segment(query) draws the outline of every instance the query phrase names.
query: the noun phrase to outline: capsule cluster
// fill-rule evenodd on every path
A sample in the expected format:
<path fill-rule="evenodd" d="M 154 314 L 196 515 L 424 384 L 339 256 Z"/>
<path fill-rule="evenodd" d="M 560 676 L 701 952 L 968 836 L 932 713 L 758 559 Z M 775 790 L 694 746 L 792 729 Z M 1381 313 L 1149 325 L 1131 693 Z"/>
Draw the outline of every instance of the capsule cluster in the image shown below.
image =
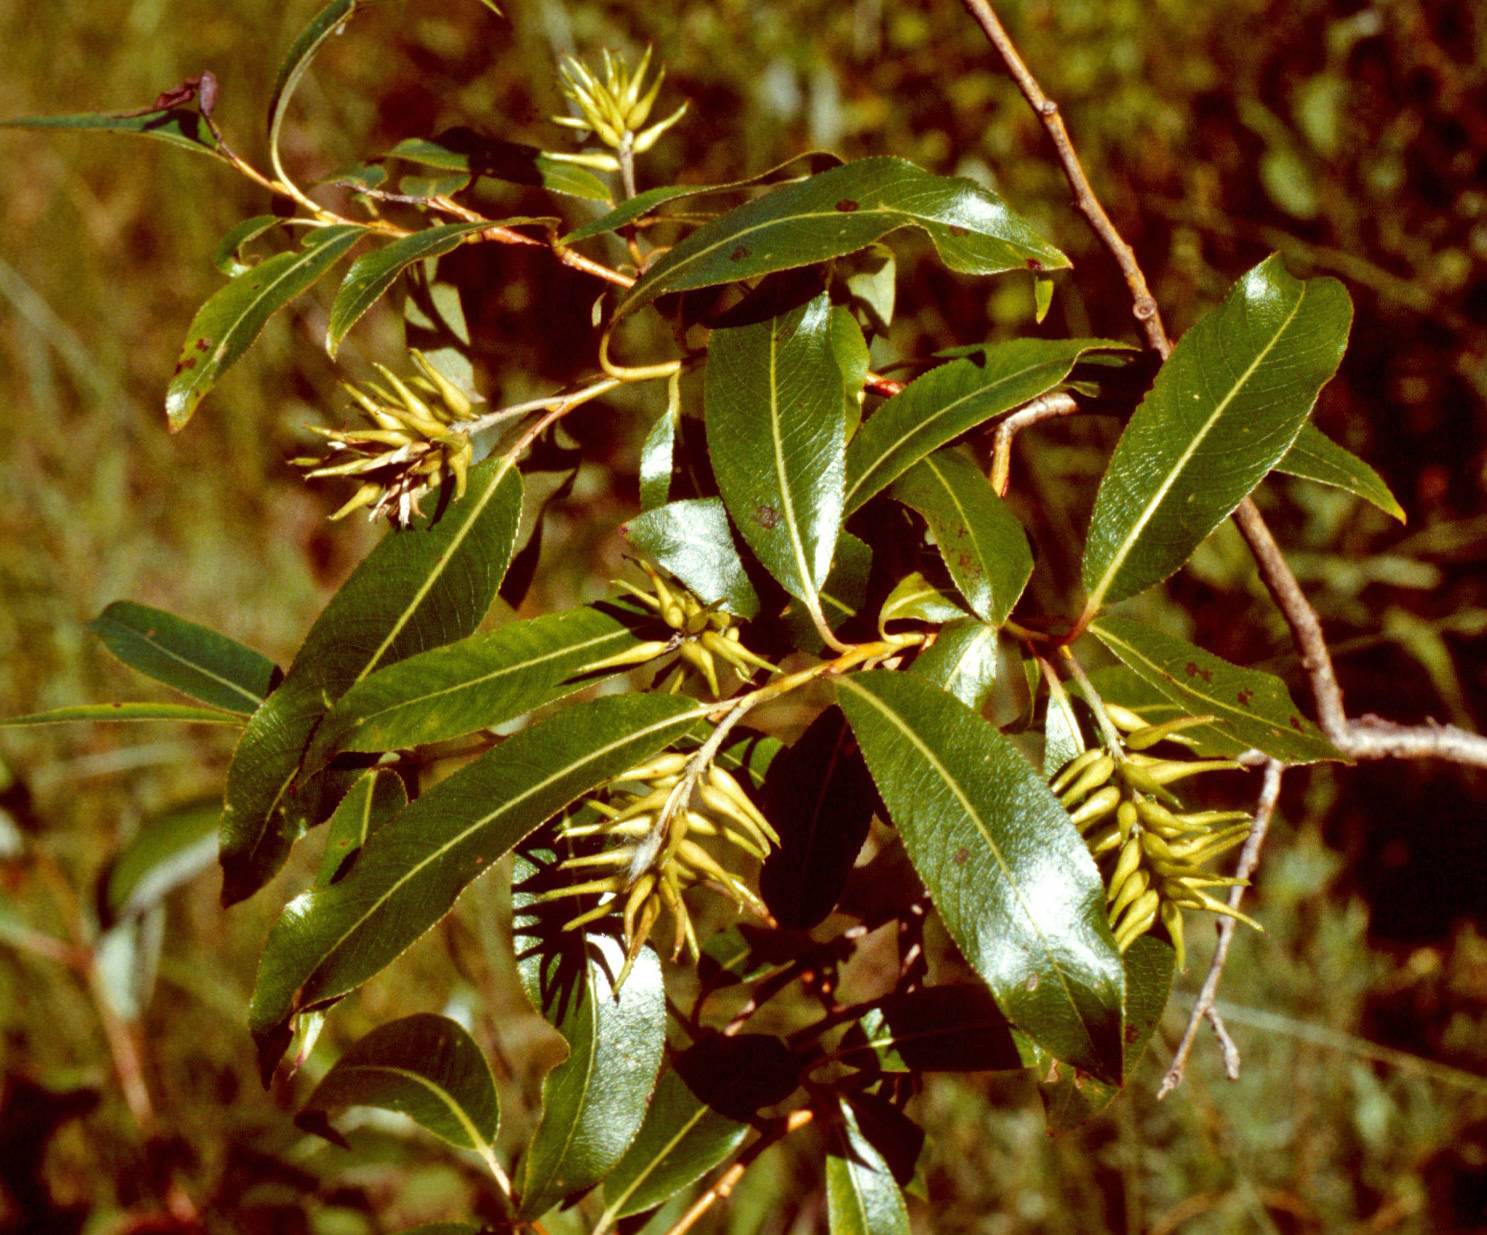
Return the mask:
<path fill-rule="evenodd" d="M 297 458 L 291 461 L 306 470 L 306 480 L 340 476 L 358 476 L 362 482 L 355 495 L 331 516 L 334 521 L 365 507 L 373 519 L 383 514 L 396 526 L 405 526 L 420 513 L 420 498 L 450 477 L 455 481 L 455 498 L 463 496 L 473 447 L 464 423 L 475 418 L 473 401 L 416 349 L 410 354 L 419 370 L 405 381 L 383 365 L 375 366 L 382 381 L 365 383 L 363 389 L 344 382 L 343 387 L 372 427 L 351 430 L 308 426 L 331 443 L 328 455 Z"/>
<path fill-rule="evenodd" d="M 721 842 L 747 857 L 762 861 L 779 842 L 778 834 L 732 774 L 715 763 L 696 768 L 694 753 L 669 752 L 623 773 L 559 823 L 556 840 L 565 853 L 557 868 L 575 881 L 539 894 L 538 902 L 597 896 L 600 902 L 565 921 L 562 929 L 577 929 L 618 914 L 628 955 L 620 983 L 665 910 L 673 922 L 672 959 L 686 949 L 696 961 L 701 949 L 683 894 L 703 885 L 731 900 L 740 909 L 767 918 L 765 907 L 745 880 L 698 840 Z"/>
<path fill-rule="evenodd" d="M 658 123 L 645 128 L 666 74 L 662 68 L 648 86 L 645 79 L 652 57 L 649 47 L 633 71 L 623 58 L 606 50 L 602 53 L 602 77 L 573 56 L 565 57 L 560 67 L 560 84 L 563 94 L 578 108 L 579 116 L 553 116 L 558 125 L 586 132 L 591 130 L 604 144 L 617 151 L 626 149 L 635 154 L 647 152 L 688 110 L 687 102 Z M 549 156 L 615 172 L 621 167 L 613 155 L 595 154 Z"/>
<path fill-rule="evenodd" d="M 1214 895 L 1212 890 L 1244 884 L 1248 881 L 1207 873 L 1203 866 L 1245 842 L 1253 823 L 1245 811 L 1185 811 L 1169 786 L 1193 776 L 1242 766 L 1228 759 L 1163 759 L 1144 752 L 1164 740 L 1187 744 L 1183 731 L 1212 722 L 1212 717 L 1188 716 L 1153 726 L 1129 710 L 1106 704 L 1106 712 L 1123 733 L 1122 749 L 1115 753 L 1103 748 L 1090 749 L 1069 762 L 1050 782 L 1097 861 L 1104 863 L 1108 920 L 1122 953 L 1160 920 L 1172 940 L 1179 969 L 1185 966 L 1183 911 L 1192 909 L 1230 916 L 1259 929 L 1258 924 Z"/>

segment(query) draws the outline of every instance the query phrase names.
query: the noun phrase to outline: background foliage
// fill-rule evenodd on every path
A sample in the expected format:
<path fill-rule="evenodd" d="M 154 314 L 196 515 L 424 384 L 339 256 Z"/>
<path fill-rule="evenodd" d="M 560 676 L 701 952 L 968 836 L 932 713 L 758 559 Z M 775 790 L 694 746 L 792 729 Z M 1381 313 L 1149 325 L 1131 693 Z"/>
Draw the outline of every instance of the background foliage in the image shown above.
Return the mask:
<path fill-rule="evenodd" d="M 1358 305 L 1352 347 L 1316 413 L 1318 425 L 1377 465 L 1410 514 L 1406 530 L 1344 495 L 1277 478 L 1259 494 L 1333 636 L 1353 711 L 1483 722 L 1487 423 L 1487 27 L 1473 4 L 1059 2 L 1007 6 L 1027 58 L 1061 104 L 1103 198 L 1140 253 L 1175 335 L 1272 248 L 1299 274 L 1338 274 Z M 1267 936 L 1240 936 L 1225 987 L 1247 1072 L 1230 1087 L 1206 1048 L 1178 1094 L 1159 1107 L 1149 1097 L 1166 1055 L 1160 1040 L 1127 1099 L 1086 1129 L 1050 1139 L 1026 1081 L 930 1078 L 921 1120 L 942 1131 L 923 1167 L 936 1230 L 1474 1230 L 1487 1224 L 1487 1087 L 1463 1073 L 1487 1073 L 1487 945 L 1479 934 L 1487 849 L 1480 780 L 1449 768 L 1398 764 L 1291 774 L 1256 902 Z M 11 423 L 0 465 L 0 702 L 7 714 L 120 695 L 126 682 L 84 628 L 109 600 L 126 595 L 230 632 L 282 660 L 373 535 L 363 524 L 326 525 L 332 495 L 305 489 L 283 464 L 330 405 L 335 376 L 322 351 L 324 296 L 277 319 L 187 432 L 166 438 L 159 397 L 190 314 L 220 282 L 206 258 L 229 225 L 264 208 L 257 192 L 207 163 L 151 144 L 5 133 L 8 185 L 0 205 L 0 358 Z M 734 3 L 683 6 L 511 3 L 506 25 L 463 0 L 377 7 L 321 57 L 290 123 L 288 159 L 319 175 L 400 139 L 462 122 L 551 146 L 557 95 L 547 68 L 561 51 L 654 44 L 693 111 L 655 161 L 657 180 L 727 181 L 809 148 L 901 156 L 992 182 L 1075 259 L 1043 334 L 1125 336 L 1128 307 L 1116 275 L 1072 212 L 1038 126 L 957 5 Z M 271 907 L 253 901 L 222 917 L 210 875 L 174 896 L 158 991 L 145 1014 L 162 1129 L 176 1144 L 187 1184 L 233 1230 L 376 1231 L 459 1214 L 479 1182 L 398 1124 L 360 1141 L 353 1157 L 293 1130 L 288 1094 L 259 1092 L 241 1014 Z M 51 1205 L 43 1230 L 120 1229 L 120 1214 L 153 1205 L 87 995 L 57 968 L 6 951 L 1 962 L 0 1231 Z M 0 114 L 131 107 L 207 66 L 222 80 L 225 131 L 255 133 L 278 53 L 304 21 L 303 5 L 137 0 L 124 6 L 0 6 Z M 210 730 L 75 729 L 7 732 L 5 818 L 82 889 L 144 821 L 220 786 L 231 740 Z M 477 885 L 455 916 L 339 1017 L 343 1039 L 416 1008 L 474 1008 L 477 1038 L 530 1104 L 505 1113 L 513 1136 L 531 1128 L 555 1039 L 520 1001 L 495 897 Z M 486 245 L 461 255 L 484 290 L 476 316 L 486 393 L 505 402 L 569 379 L 592 361 L 567 343 L 586 334 L 593 286 L 517 251 Z M 643 423 L 607 402 L 569 418 L 588 460 L 548 530 L 554 553 L 524 613 L 581 603 L 617 571 Z M 1149 612 L 1229 659 L 1295 676 L 1284 631 L 1226 527 Z M 958 279 L 926 260 L 901 281 L 891 350 L 903 357 L 1027 328 L 1032 294 L 1023 281 Z M 1077 543 L 1113 429 L 1071 421 L 1026 435 L 1018 446 L 1020 513 L 1044 548 Z M 818 1148 L 807 1133 L 752 1171 L 715 1230 L 806 1231 L 822 1218 Z M 66 900 L 20 864 L 0 868 L 4 899 L 61 928 Z M 347 338 L 344 363 L 386 358 L 400 335 L 384 308 Z"/>

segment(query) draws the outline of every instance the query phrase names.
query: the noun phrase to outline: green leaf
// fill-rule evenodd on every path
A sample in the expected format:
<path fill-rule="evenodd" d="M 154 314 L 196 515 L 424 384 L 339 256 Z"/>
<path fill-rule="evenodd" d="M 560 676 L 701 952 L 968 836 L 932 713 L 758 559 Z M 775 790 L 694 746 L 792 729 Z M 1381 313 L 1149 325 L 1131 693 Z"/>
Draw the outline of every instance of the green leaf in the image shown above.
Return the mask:
<path fill-rule="evenodd" d="M 239 359 L 256 338 L 271 315 L 308 290 L 366 233 L 362 227 L 337 225 L 318 229 L 306 236 L 301 249 L 277 254 L 244 271 L 211 297 L 194 317 L 165 397 L 170 430 L 179 431 L 189 421 L 199 403 L 227 369 Z"/>
<path fill-rule="evenodd" d="M 1049 269 L 1068 267 L 1068 257 L 1046 242 L 996 195 L 966 179 L 935 176 L 900 158 L 880 157 L 853 162 L 772 191 L 700 227 L 654 262 L 616 309 L 616 318 L 632 312 L 663 294 L 727 283 L 828 260 L 863 248 L 888 233 L 909 225 L 926 231 L 947 266 L 962 273 L 991 274 L 1035 263 Z"/>
<path fill-rule="evenodd" d="M 750 1125 L 724 1116 L 699 1099 L 675 1070 L 664 1070 L 642 1126 L 624 1156 L 604 1180 L 605 1217 L 611 1221 L 656 1208 L 724 1161 L 742 1144 Z"/>
<path fill-rule="evenodd" d="M 514 736 L 421 795 L 403 813 L 374 833 L 345 877 L 328 887 L 309 891 L 288 904 L 264 948 L 249 1017 L 265 1066 L 270 1069 L 288 1040 L 288 1021 L 299 1011 L 329 1004 L 372 977 L 447 913 L 462 889 L 530 832 L 569 803 L 680 737 L 708 708 L 695 701 L 670 695 L 613 696 L 572 707 Z"/>
<path fill-rule="evenodd" d="M 1289 450 L 1275 466 L 1276 471 L 1341 489 L 1363 499 L 1402 523 L 1408 521 L 1405 512 L 1377 471 L 1357 456 L 1334 442 L 1309 422 L 1303 428 Z"/>
<path fill-rule="evenodd" d="M 1058 1057 L 1115 1082 L 1121 1077 L 1123 969 L 1105 917 L 1104 888 L 1092 858 L 1061 805 L 1027 761 L 1001 733 L 960 702 L 918 678 L 885 670 L 843 676 L 836 690 L 891 817 L 947 929 L 976 973 L 987 983 L 1005 1015 Z"/>
<path fill-rule="evenodd" d="M 483 135 L 463 126 L 440 133 L 434 138 L 409 138 L 399 143 L 386 156 L 450 172 L 458 172 L 547 189 L 552 192 L 608 204 L 614 196 L 610 187 L 591 171 L 562 160 L 555 159 L 536 148 Z"/>
<path fill-rule="evenodd" d="M 834 1131 L 826 1163 L 826 1180 L 830 1235 L 910 1235 L 910 1225 L 905 1200 L 888 1164 L 862 1132 L 852 1107 L 844 1097 L 839 1100 L 841 1123 Z"/>
<path fill-rule="evenodd" d="M 839 537 L 832 567 L 820 594 L 822 609 L 828 625 L 834 630 L 840 629 L 844 623 L 858 613 L 867 600 L 873 557 L 871 548 L 863 541 L 844 529 Z M 791 605 L 783 617 L 790 637 L 797 647 L 812 654 L 820 654 L 825 645 L 810 616 L 797 605 Z"/>
<path fill-rule="evenodd" d="M 1080 357 L 1088 351 L 1124 347 L 1111 341 L 1092 339 L 1049 340 L 1018 339 L 977 349 L 976 355 L 955 358 L 921 376 L 888 400 L 868 419 L 851 443 L 847 459 L 846 513 L 852 513 L 924 457 L 981 424 L 1054 389 L 1066 379 Z"/>
<path fill-rule="evenodd" d="M 887 997 L 861 1017 L 844 1036 L 832 1057 L 859 1069 L 900 1073 L 936 1071 L 990 1071 L 1019 1070 L 1024 1067 L 1009 1024 L 984 986 L 969 984 L 949 984 L 924 987 L 918 990 Z"/>
<path fill-rule="evenodd" d="M 315 885 L 321 887 L 330 885 L 343 876 L 355 856 L 374 832 L 401 812 L 409 803 L 402 777 L 392 768 L 374 768 L 363 774 L 351 787 L 328 821 L 326 841 Z"/>
<path fill-rule="evenodd" d="M 844 307 L 837 306 L 832 308 L 829 335 L 831 348 L 842 377 L 844 398 L 846 435 L 849 439 L 859 426 L 862 410 L 862 396 L 870 366 L 869 349 L 862 331 L 849 310 Z"/>
<path fill-rule="evenodd" d="M 351 1106 L 370 1106 L 403 1114 L 451 1145 L 488 1156 L 499 1125 L 499 1101 L 489 1066 L 476 1043 L 457 1021 L 423 1012 L 378 1026 L 345 1052 L 317 1085 L 296 1118 L 296 1125 L 348 1148 L 347 1142 L 331 1125 L 329 1115 Z"/>
<path fill-rule="evenodd" d="M 1089 674 L 1090 681 L 1102 701 L 1121 705 L 1140 715 L 1148 724 L 1157 725 L 1189 714 L 1183 706 L 1173 701 L 1122 663 L 1100 667 Z M 1190 743 L 1194 754 L 1202 758 L 1231 758 L 1249 749 L 1249 745 L 1231 737 L 1215 725 L 1209 724 L 1184 730 L 1183 735 Z M 1068 688 L 1071 694 L 1083 698 L 1085 693 L 1079 683 L 1071 683 Z"/>
<path fill-rule="evenodd" d="M 758 558 L 783 587 L 816 614 L 821 612 L 820 590 L 829 572 L 841 524 L 844 474 L 844 429 L 841 411 L 841 377 L 829 346 L 830 306 L 824 294 L 786 314 L 749 325 L 716 330 L 712 335 L 706 368 L 705 417 L 709 453 L 719 489 L 735 524 Z"/>
<path fill-rule="evenodd" d="M 217 850 L 217 824 L 220 813 L 220 801 L 213 799 L 182 805 L 148 821 L 109 864 L 100 900 L 106 925 L 152 908 L 177 888 L 213 864 Z"/>
<path fill-rule="evenodd" d="M 493 225 L 479 222 L 449 224 L 426 228 L 359 257 L 352 265 L 338 291 L 331 310 L 326 336 L 326 350 L 334 358 L 343 339 L 355 324 L 392 286 L 400 274 L 414 262 L 440 256 L 453 250 L 467 238 Z"/>
<path fill-rule="evenodd" d="M 317 731 L 304 763 L 309 769 L 321 766 L 335 751 L 386 751 L 440 741 L 506 722 L 575 691 L 597 679 L 578 679 L 588 666 L 636 647 L 641 640 L 636 614 L 604 604 L 520 621 L 408 658 L 363 678 L 339 699 Z"/>
<path fill-rule="evenodd" d="M 665 504 L 669 499 L 679 425 L 679 406 L 665 408 L 649 430 L 642 446 L 639 468 L 639 485 L 641 508 L 647 512 Z"/>
<path fill-rule="evenodd" d="M 916 657 L 909 671 L 928 680 L 979 713 L 990 696 L 999 669 L 998 629 L 970 619 L 950 622 L 940 630 L 934 644 Z"/>
<path fill-rule="evenodd" d="M 1083 732 L 1068 692 L 1056 675 L 1044 668 L 1043 673 L 1048 690 L 1048 697 L 1044 728 L 1043 770 L 1046 779 L 1050 779 L 1068 763 L 1086 750 Z"/>
<path fill-rule="evenodd" d="M 520 516 L 522 491 L 520 476 L 506 461 L 491 459 L 470 470 L 467 494 L 434 522 L 432 516 L 386 536 L 335 595 L 310 630 L 283 683 L 252 717 L 229 767 L 222 833 L 223 899 L 228 905 L 253 893 L 281 866 L 299 826 L 293 818 L 291 789 L 308 741 L 326 710 L 344 692 L 380 667 L 469 635 L 479 625 L 494 598 L 510 556 Z"/>
<path fill-rule="evenodd" d="M 244 261 L 241 254 L 244 246 L 286 221 L 279 215 L 262 215 L 249 218 L 238 223 L 225 234 L 212 256 L 213 265 L 222 273 L 230 278 L 235 278 L 250 269 L 254 263 Z"/>
<path fill-rule="evenodd" d="M 243 715 L 210 708 L 164 703 L 138 702 L 119 702 L 68 706 L 0 720 L 0 728 L 75 722 L 171 721 L 176 722 L 241 726 L 243 722 Z"/>
<path fill-rule="evenodd" d="M 1000 627 L 1007 619 L 1031 576 L 1033 566 L 1032 553 L 1022 526 L 972 461 L 955 449 L 946 449 L 930 454 L 903 474 L 894 484 L 891 496 L 920 513 L 926 520 L 950 575 L 976 615 L 990 625 Z"/>
<path fill-rule="evenodd" d="M 879 614 L 879 630 L 884 639 L 888 637 L 887 626 L 896 621 L 917 621 L 936 625 L 957 621 L 966 617 L 965 610 L 917 571 L 904 577 L 886 598 Z"/>
<path fill-rule="evenodd" d="M 108 113 L 31 116 L 0 121 L 0 127 L 16 128 L 111 132 L 152 138 L 194 151 L 219 157 L 219 144 L 199 112 L 190 108 L 166 108 L 133 115 Z"/>
<path fill-rule="evenodd" d="M 1119 660 L 1190 715 L 1214 715 L 1216 729 L 1237 743 L 1293 765 L 1343 758 L 1316 726 L 1303 717 L 1282 680 L 1268 673 L 1236 666 L 1187 642 L 1130 619 L 1107 615 L 1093 623 L 1089 629 Z"/>
<path fill-rule="evenodd" d="M 129 602 L 113 602 L 89 626 L 120 661 L 146 675 L 210 706 L 246 714 L 254 712 L 271 690 L 278 670 L 269 659 L 225 636 L 165 612 Z"/>
<path fill-rule="evenodd" d="M 1161 581 L 1183 564 L 1197 545 L 1220 524 L 1293 445 L 1323 386 L 1338 368 L 1346 343 L 1353 310 L 1346 290 L 1334 279 L 1297 280 L 1286 271 L 1277 254 L 1255 267 L 1234 286 L 1224 304 L 1185 333 L 1123 432 L 1098 491 L 1083 563 L 1088 615 Z"/>
<path fill-rule="evenodd" d="M 354 13 L 369 6 L 377 0 L 330 0 L 315 15 L 297 37 L 281 65 L 268 109 L 268 136 L 271 159 L 277 171 L 278 165 L 278 148 L 283 122 L 291 99 L 300 81 L 323 44 L 333 35 L 339 33 Z"/>
<path fill-rule="evenodd" d="M 722 499 L 702 498 L 672 502 L 634 517 L 621 530 L 632 548 L 676 577 L 706 605 L 718 604 L 725 611 L 749 620 L 759 613 L 759 599 L 739 556 Z"/>
<path fill-rule="evenodd" d="M 566 989 L 553 971 L 539 978 L 547 995 L 543 1010 L 569 1044 L 569 1057 L 543 1080 L 543 1116 L 523 1159 L 519 1217 L 537 1218 L 569 1195 L 598 1183 L 621 1161 L 643 1124 L 662 1060 L 666 1019 L 665 995 L 660 962 L 652 948 L 642 948 L 619 993 L 611 983 L 625 961 L 623 946 L 610 935 L 587 935 L 585 953 L 576 980 Z"/>

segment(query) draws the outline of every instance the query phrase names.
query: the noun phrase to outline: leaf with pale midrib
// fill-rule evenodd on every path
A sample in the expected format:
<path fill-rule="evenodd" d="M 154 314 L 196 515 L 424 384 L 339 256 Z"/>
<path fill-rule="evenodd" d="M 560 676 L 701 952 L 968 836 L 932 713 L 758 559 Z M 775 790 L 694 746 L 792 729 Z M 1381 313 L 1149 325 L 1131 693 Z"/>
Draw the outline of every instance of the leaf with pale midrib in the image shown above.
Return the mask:
<path fill-rule="evenodd" d="M 834 1132 L 826 1163 L 826 1186 L 830 1235 L 910 1235 L 910 1225 L 904 1197 L 887 1162 L 862 1132 L 855 1113 L 847 1100 L 843 1097 L 839 1102 L 841 1122 Z"/>

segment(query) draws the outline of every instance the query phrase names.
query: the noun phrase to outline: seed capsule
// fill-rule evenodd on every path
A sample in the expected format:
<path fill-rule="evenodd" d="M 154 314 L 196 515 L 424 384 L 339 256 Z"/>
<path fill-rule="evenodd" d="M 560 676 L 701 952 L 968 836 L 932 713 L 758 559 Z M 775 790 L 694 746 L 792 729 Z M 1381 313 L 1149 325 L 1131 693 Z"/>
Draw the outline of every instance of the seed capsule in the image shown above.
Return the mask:
<path fill-rule="evenodd" d="M 1086 767 L 1060 796 L 1060 800 L 1065 807 L 1070 807 L 1081 801 L 1084 797 L 1109 780 L 1116 767 L 1115 760 L 1107 754 L 1101 754 Z"/>
<path fill-rule="evenodd" d="M 1118 809 L 1121 803 L 1121 791 L 1117 786 L 1106 785 L 1095 792 L 1079 807 L 1071 813 L 1071 820 L 1081 832 Z"/>

